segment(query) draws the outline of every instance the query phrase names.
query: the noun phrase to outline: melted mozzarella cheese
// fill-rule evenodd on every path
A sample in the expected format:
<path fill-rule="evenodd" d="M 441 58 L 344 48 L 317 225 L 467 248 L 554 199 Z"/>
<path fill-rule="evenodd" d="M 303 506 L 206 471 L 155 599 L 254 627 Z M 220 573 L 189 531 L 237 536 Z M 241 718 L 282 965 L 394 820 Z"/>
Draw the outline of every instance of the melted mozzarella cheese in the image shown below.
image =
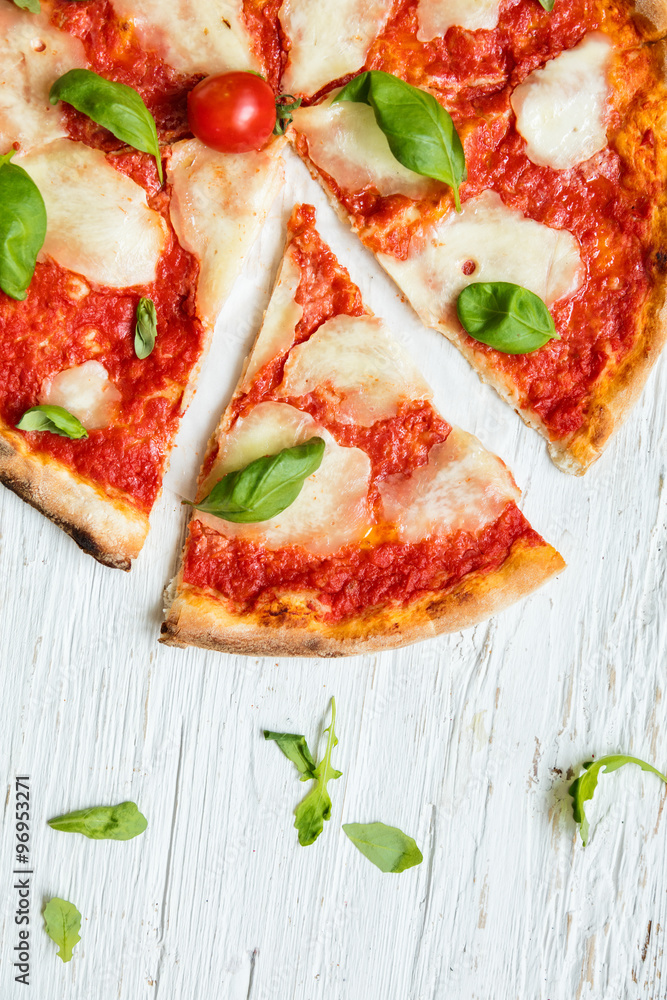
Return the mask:
<path fill-rule="evenodd" d="M 311 160 L 334 179 L 343 191 L 353 192 L 372 185 L 382 197 L 400 193 L 415 199 L 424 197 L 441 187 L 438 182 L 407 169 L 392 154 L 387 139 L 377 124 L 373 110 L 366 105 L 350 102 L 332 103 L 328 101 L 323 104 L 301 109 L 294 114 L 294 129 L 308 139 L 308 153 Z"/>
<path fill-rule="evenodd" d="M 295 301 L 295 295 L 301 280 L 301 270 L 288 249 L 283 260 L 280 273 L 267 308 L 261 330 L 249 359 L 242 383 L 241 390 L 246 390 L 254 377 L 266 363 L 288 351 L 294 341 L 296 327 L 303 314 L 303 307 Z"/>
<path fill-rule="evenodd" d="M 500 0 L 419 0 L 417 12 L 418 24 L 417 37 L 419 41 L 429 41 L 437 37 L 444 37 L 449 27 L 458 26 L 470 30 L 493 29 L 498 23 Z"/>
<path fill-rule="evenodd" d="M 166 240 L 166 226 L 160 215 L 148 207 L 144 190 L 127 176 L 118 172 L 107 162 L 104 153 L 78 142 L 62 139 L 14 161 L 29 173 L 43 196 L 47 214 L 47 231 L 40 257 L 51 257 L 64 267 L 100 284 L 112 287 L 126 287 L 155 281 L 157 264 Z"/>
<path fill-rule="evenodd" d="M 605 122 L 609 92 L 607 73 L 613 46 L 603 34 L 589 34 L 576 48 L 563 52 L 540 69 L 534 71 L 512 94 L 511 103 L 517 117 L 517 129 L 526 142 L 526 154 L 534 163 L 560 170 L 569 169 L 588 159 L 607 145 Z"/>
<path fill-rule="evenodd" d="M 36 14 L 20 9 L 13 4 L 2 2 L 0 6 L 0 153 L 6 153 L 14 142 L 18 142 L 22 151 L 44 144 L 67 134 L 63 121 L 62 105 L 52 106 L 47 97 L 52 83 L 69 69 L 85 67 L 87 63 L 82 42 L 77 38 L 52 26 L 47 11 Z"/>
<path fill-rule="evenodd" d="M 199 258 L 200 271 L 197 289 L 197 312 L 204 321 L 213 326 L 223 301 L 229 292 L 244 259 L 265 219 L 281 178 L 280 142 L 261 151 L 238 154 L 227 154 L 214 151 L 194 139 L 175 143 L 167 170 L 168 181 L 172 186 L 170 217 L 181 245 Z"/>
<path fill-rule="evenodd" d="M 326 84 L 358 70 L 362 67 L 371 43 L 384 26 L 392 8 L 393 0 L 283 0 L 279 15 L 282 26 L 290 43 L 289 58 L 281 86 L 284 92 L 313 95 Z"/>
<path fill-rule="evenodd" d="M 283 512 L 270 520 L 253 524 L 238 524 L 196 511 L 194 517 L 228 537 L 248 538 L 273 549 L 292 544 L 301 546 L 317 555 L 331 554 L 346 544 L 357 541 L 366 534 L 371 524 L 368 496 L 370 477 L 370 459 L 361 449 L 342 447 L 309 416 L 286 404 L 261 403 L 246 417 L 238 420 L 224 441 L 224 456 L 216 466 L 217 478 L 229 471 L 243 467 L 258 457 L 296 445 L 314 436 L 323 437 L 326 445 L 321 467 L 308 478 L 295 502 Z"/>
<path fill-rule="evenodd" d="M 145 48 L 156 50 L 166 63 L 181 72 L 191 74 L 203 73 L 208 75 L 231 70 L 256 70 L 261 68 L 252 53 L 252 41 L 243 22 L 243 0 L 197 0 L 196 4 L 189 0 L 111 0 L 117 14 L 132 21 Z"/>
<path fill-rule="evenodd" d="M 109 425 L 117 412 L 117 405 L 122 395 L 109 379 L 107 371 L 101 363 L 90 360 L 81 365 L 64 370 L 43 384 L 39 399 L 40 403 L 62 407 L 78 418 L 87 430 L 99 429 Z"/>
<path fill-rule="evenodd" d="M 407 401 L 431 398 L 431 390 L 408 355 L 387 332 L 380 320 L 374 317 L 339 315 L 322 324 L 309 340 L 293 349 L 285 366 L 284 379 L 279 391 L 283 396 L 303 396 L 320 386 L 325 387 L 336 396 L 336 415 L 339 420 L 369 426 L 380 420 L 395 416 L 401 403 Z"/>
<path fill-rule="evenodd" d="M 400 474 L 390 476 L 379 486 L 385 519 L 396 525 L 402 541 L 415 542 L 432 537 L 445 536 L 461 530 L 477 534 L 486 526 L 496 521 L 509 501 L 516 501 L 521 495 L 509 471 L 501 460 L 483 447 L 477 438 L 454 427 L 445 442 L 436 445 L 430 450 L 428 464 L 417 469 L 407 476 Z"/>
<path fill-rule="evenodd" d="M 566 230 L 555 230 L 526 217 L 519 211 L 506 207 L 495 192 L 486 191 L 466 202 L 460 214 L 452 213 L 436 224 L 420 241 L 414 239 L 407 260 L 401 260 L 381 253 L 377 258 L 409 297 L 414 307 L 428 325 L 444 326 L 454 331 L 459 329 L 456 313 L 456 301 L 463 287 L 473 282 L 490 281 L 505 281 L 524 286 L 542 298 L 547 305 L 575 291 L 584 276 L 577 239 Z M 468 274 L 469 269 L 472 262 L 475 270 Z"/>

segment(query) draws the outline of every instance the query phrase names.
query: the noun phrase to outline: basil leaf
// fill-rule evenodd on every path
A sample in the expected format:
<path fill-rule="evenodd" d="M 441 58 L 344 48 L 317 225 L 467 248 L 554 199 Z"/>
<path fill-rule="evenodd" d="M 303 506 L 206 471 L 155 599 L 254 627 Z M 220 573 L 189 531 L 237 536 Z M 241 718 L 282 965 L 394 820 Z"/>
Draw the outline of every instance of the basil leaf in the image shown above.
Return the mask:
<path fill-rule="evenodd" d="M 136 313 L 135 338 L 134 344 L 136 356 L 140 359 L 144 359 L 150 355 L 154 348 L 157 331 L 157 318 L 155 306 L 151 298 L 141 297 L 138 303 Z"/>
<path fill-rule="evenodd" d="M 392 153 L 401 164 L 419 174 L 439 180 L 449 185 L 454 191 L 456 210 L 460 211 L 459 185 L 467 178 L 464 150 L 451 117 L 432 95 L 382 71 L 371 70 L 362 73 L 347 84 L 334 98 L 334 102 L 347 100 L 368 105 L 373 109 L 377 123 L 387 140 Z"/>
<path fill-rule="evenodd" d="M 358 850 L 383 872 L 399 873 L 423 862 L 423 856 L 414 839 L 403 833 L 400 829 L 380 823 L 362 824 L 343 824 L 343 830 Z"/>
<path fill-rule="evenodd" d="M 108 129 L 117 138 L 136 149 L 153 155 L 156 161 L 160 183 L 164 182 L 155 121 L 137 91 L 127 85 L 110 81 L 90 70 L 84 69 L 73 69 L 64 74 L 52 85 L 49 95 L 50 103 L 55 105 L 59 99 L 68 103 L 100 125 Z"/>
<path fill-rule="evenodd" d="M 39 0 L 13 0 L 14 3 L 18 8 L 26 10 L 32 13 L 39 13 L 41 10 L 41 6 Z"/>
<path fill-rule="evenodd" d="M 555 0 L 539 0 L 540 4 L 546 11 L 551 12 L 554 6 Z"/>
<path fill-rule="evenodd" d="M 73 439 L 88 438 L 88 433 L 85 428 L 77 418 L 62 407 L 46 404 L 42 404 L 29 409 L 24 413 L 16 427 L 25 431 L 47 431 L 55 434 Z"/>
<path fill-rule="evenodd" d="M 507 354 L 523 354 L 530 353 L 542 347 L 551 339 L 561 339 L 556 331 L 553 319 L 545 304 L 536 294 L 521 286 L 507 282 L 477 282 L 469 285 L 462 290 L 457 301 L 458 317 L 465 330 L 475 339 Z"/>
<path fill-rule="evenodd" d="M 47 934 L 59 947 L 58 956 L 64 962 L 69 962 L 72 957 L 74 947 L 80 940 L 81 915 L 77 908 L 70 902 L 54 896 L 47 904 L 44 910 L 45 929 Z"/>
<path fill-rule="evenodd" d="M 331 756 L 333 748 L 338 744 L 334 729 L 336 714 L 335 698 L 331 699 L 332 718 L 330 725 L 325 731 L 328 735 L 325 755 L 316 767 L 313 776 L 316 783 L 314 787 L 296 808 L 295 813 L 295 827 L 298 832 L 298 838 L 301 846 L 307 846 L 313 843 L 322 832 L 324 821 L 329 821 L 331 814 L 332 804 L 327 788 L 328 781 L 339 778 L 343 773 L 331 767 Z"/>
<path fill-rule="evenodd" d="M 90 839 L 127 841 L 144 832 L 147 827 L 147 820 L 138 809 L 135 803 L 127 801 L 114 806 L 102 806 L 79 810 L 48 820 L 48 825 L 56 830 L 83 834 Z"/>
<path fill-rule="evenodd" d="M 580 831 L 583 847 L 587 844 L 589 837 L 589 824 L 584 809 L 584 803 L 592 798 L 597 786 L 599 774 L 603 769 L 605 773 L 612 772 L 627 764 L 634 764 L 638 766 L 644 771 L 652 773 L 659 777 L 663 782 L 667 783 L 667 777 L 649 764 L 637 758 L 625 755 L 610 755 L 583 764 L 584 772 L 572 784 L 569 789 L 569 793 L 573 800 L 573 813 L 575 821 L 580 825 Z"/>
<path fill-rule="evenodd" d="M 305 480 L 320 467 L 326 443 L 320 437 L 314 437 L 302 444 L 282 450 L 278 454 L 257 459 L 241 470 L 229 473 L 219 480 L 208 495 L 200 503 L 182 502 L 195 508 L 229 521 L 240 523 L 256 523 L 275 517 L 291 505 L 299 495 Z"/>
<path fill-rule="evenodd" d="M 10 162 L 14 149 L 0 157 L 0 255 L 0 287 L 9 296 L 20 301 L 26 298 L 28 287 L 33 277 L 37 256 L 44 242 L 47 224 L 46 210 L 42 196 L 34 182 L 24 169 Z"/>
<path fill-rule="evenodd" d="M 293 762 L 302 776 L 301 780 L 314 779 L 316 765 L 304 736 L 299 734 L 281 733 L 270 731 L 264 731 L 265 740 L 274 740 L 280 749 L 287 758 Z"/>

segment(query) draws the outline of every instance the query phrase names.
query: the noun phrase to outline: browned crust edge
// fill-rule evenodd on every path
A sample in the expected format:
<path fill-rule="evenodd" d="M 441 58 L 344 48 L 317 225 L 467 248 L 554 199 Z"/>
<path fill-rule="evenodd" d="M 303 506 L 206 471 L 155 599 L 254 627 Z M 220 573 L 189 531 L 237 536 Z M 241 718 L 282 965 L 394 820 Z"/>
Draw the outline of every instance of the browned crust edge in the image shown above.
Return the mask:
<path fill-rule="evenodd" d="M 554 548 L 545 543 L 531 546 L 519 539 L 502 566 L 491 572 L 480 571 L 470 574 L 448 593 L 430 592 L 405 607 L 393 606 L 372 609 L 352 620 L 331 624 L 318 620 L 308 606 L 313 594 L 284 594 L 270 613 L 236 614 L 228 603 L 204 590 L 176 581 L 175 596 L 162 626 L 160 642 L 179 647 L 190 645 L 235 654 L 254 656 L 332 657 L 357 655 L 396 648 L 471 626 L 493 615 L 532 592 L 565 567 L 564 560 Z"/>
<path fill-rule="evenodd" d="M 69 534 L 81 549 L 106 566 L 126 570 L 130 569 L 132 560 L 137 556 L 145 540 L 149 526 L 148 516 L 122 500 L 109 498 L 97 487 L 78 476 L 55 459 L 30 453 L 17 435 L 4 428 L 0 428 L 0 481 L 7 487 Z"/>
<path fill-rule="evenodd" d="M 636 19 L 644 37 L 648 40 L 658 40 L 667 33 L 667 0 L 635 0 L 633 5 Z"/>

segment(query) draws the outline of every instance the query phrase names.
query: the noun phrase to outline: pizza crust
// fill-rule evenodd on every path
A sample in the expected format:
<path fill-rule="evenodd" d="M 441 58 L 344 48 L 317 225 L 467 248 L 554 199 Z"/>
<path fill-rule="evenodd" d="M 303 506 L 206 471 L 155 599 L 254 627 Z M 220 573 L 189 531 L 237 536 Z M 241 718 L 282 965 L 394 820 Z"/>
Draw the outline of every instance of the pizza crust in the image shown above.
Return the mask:
<path fill-rule="evenodd" d="M 467 576 L 449 592 L 429 592 L 412 603 L 372 609 L 352 619 L 333 624 L 317 619 L 309 606 L 317 596 L 311 593 L 283 594 L 264 612 L 235 613 L 230 603 L 202 589 L 185 584 L 178 577 L 173 587 L 174 595 L 161 630 L 160 642 L 179 647 L 190 645 L 248 656 L 348 656 L 400 647 L 445 633 L 467 628 L 489 617 L 532 592 L 565 567 L 564 560 L 554 548 L 545 543 L 531 546 L 519 538 L 502 566 L 492 572 L 478 571 Z"/>
<path fill-rule="evenodd" d="M 3 427 L 0 431 L 0 481 L 25 501 L 45 515 L 70 535 L 81 549 L 106 566 L 129 570 L 133 559 L 138 555 L 148 533 L 149 523 L 147 515 L 120 499 L 112 498 L 49 456 L 31 453 L 24 445 L 21 438 Z"/>
<path fill-rule="evenodd" d="M 657 40 L 667 34 L 667 0 L 634 0 L 634 9 L 636 18 L 644 36 L 648 40 Z"/>

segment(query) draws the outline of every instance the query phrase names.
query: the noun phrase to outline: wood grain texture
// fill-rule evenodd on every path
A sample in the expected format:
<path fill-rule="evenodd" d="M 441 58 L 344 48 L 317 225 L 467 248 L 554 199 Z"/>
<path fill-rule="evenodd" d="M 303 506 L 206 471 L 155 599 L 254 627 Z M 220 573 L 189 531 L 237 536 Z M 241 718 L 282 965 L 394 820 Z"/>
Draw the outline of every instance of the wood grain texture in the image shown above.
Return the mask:
<path fill-rule="evenodd" d="M 576 835 L 566 791 L 574 768 L 590 756 L 623 750 L 667 767 L 664 696 L 667 659 L 667 491 L 667 364 L 662 360 L 628 423 L 585 479 L 568 478 L 552 466 L 540 441 L 473 375 L 451 345 L 420 326 L 387 279 L 335 219 L 299 164 L 289 160 L 289 185 L 222 318 L 207 374 L 223 405 L 257 327 L 280 251 L 281 225 L 296 198 L 317 203 L 321 229 L 377 314 L 385 317 L 428 375 L 445 416 L 472 431 L 508 461 L 524 491 L 523 508 L 535 527 L 562 551 L 570 567 L 542 591 L 483 626 L 396 652 L 337 661 L 257 660 L 157 646 L 162 588 L 175 570 L 183 520 L 176 492 L 166 491 L 154 514 L 148 542 L 129 576 L 106 569 L 80 553 L 69 539 L 7 491 L 0 492 L 0 556 L 2 763 L 7 792 L 3 816 L 0 915 L 0 997 L 12 1000 L 27 995 L 13 980 L 13 775 L 30 773 L 33 799 L 32 996 L 44 1000 L 189 1000 L 206 996 L 240 1000 L 663 1000 L 667 993 L 663 942 L 667 920 L 664 789 L 658 780 L 631 767 L 602 778 L 589 812 L 593 836 L 585 850 Z M 337 697 L 339 746 L 333 760 L 344 776 L 332 784 L 333 818 L 312 848 L 299 848 L 291 812 L 305 790 L 262 727 L 320 734 L 332 693 Z M 128 843 L 96 842 L 51 831 L 44 821 L 68 809 L 134 798 L 150 821 L 146 834 Z M 353 849 L 340 824 L 376 820 L 399 826 L 418 840 L 425 863 L 398 876 L 381 874 Z M 41 927 L 41 903 L 53 893 L 73 900 L 84 916 L 74 960 L 64 967 Z M 196 398 L 169 481 L 183 493 L 215 414 Z"/>

